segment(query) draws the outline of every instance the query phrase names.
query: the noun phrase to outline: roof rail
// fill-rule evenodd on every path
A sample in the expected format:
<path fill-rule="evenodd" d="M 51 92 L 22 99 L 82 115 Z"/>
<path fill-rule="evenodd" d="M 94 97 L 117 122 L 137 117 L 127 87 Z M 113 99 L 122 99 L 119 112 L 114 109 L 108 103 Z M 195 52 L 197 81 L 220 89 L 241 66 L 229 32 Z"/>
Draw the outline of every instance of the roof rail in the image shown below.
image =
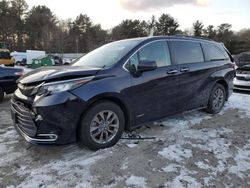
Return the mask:
<path fill-rule="evenodd" d="M 202 37 L 192 36 L 180 34 L 176 34 L 178 35 L 173 35 L 173 37 L 179 37 L 188 38 L 199 39 L 211 41 L 215 41 L 206 37 Z"/>

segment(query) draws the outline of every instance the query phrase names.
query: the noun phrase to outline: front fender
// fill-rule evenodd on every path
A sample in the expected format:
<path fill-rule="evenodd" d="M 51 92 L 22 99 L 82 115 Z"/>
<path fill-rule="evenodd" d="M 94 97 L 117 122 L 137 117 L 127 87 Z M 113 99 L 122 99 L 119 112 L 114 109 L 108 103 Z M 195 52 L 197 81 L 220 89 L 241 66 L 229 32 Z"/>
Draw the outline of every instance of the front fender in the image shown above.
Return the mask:
<path fill-rule="evenodd" d="M 130 108 L 131 106 L 129 102 L 128 96 L 129 88 L 131 84 L 129 75 L 124 74 L 124 75 L 119 74 L 121 75 L 117 76 L 111 77 L 106 77 L 102 79 L 92 81 L 70 92 L 84 101 L 85 101 L 87 105 L 87 109 L 94 103 L 100 100 L 109 100 L 114 102 L 120 106 L 124 112 L 127 120 L 126 127 L 127 128 L 129 128 L 131 124 L 132 120 L 131 110 Z"/>

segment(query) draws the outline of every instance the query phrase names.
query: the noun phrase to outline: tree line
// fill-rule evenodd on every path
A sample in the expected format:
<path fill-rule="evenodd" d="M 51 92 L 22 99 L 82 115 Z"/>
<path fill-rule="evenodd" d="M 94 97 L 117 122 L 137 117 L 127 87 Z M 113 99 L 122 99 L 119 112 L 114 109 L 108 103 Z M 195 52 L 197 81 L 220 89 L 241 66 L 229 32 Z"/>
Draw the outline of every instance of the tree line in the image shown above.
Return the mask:
<path fill-rule="evenodd" d="M 44 50 L 48 53 L 61 53 L 65 52 L 70 53 L 86 53 L 108 42 L 122 39 L 158 35 L 185 35 L 203 37 L 224 43 L 232 54 L 237 54 L 246 51 L 250 51 L 250 28 L 235 32 L 232 31 L 232 25 L 228 23 L 223 23 L 218 26 L 210 25 L 205 27 L 202 21 L 197 20 L 193 24 L 191 29 L 181 30 L 178 21 L 169 14 L 163 14 L 157 19 L 154 15 L 148 20 L 136 20 L 126 19 L 116 26 L 109 30 L 104 30 L 100 24 L 94 24 L 91 19 L 85 14 L 81 14 L 74 19 L 62 20 L 58 19 L 52 11 L 47 6 L 34 6 L 29 10 L 25 0 L 0 0 L 0 42 L 8 43 L 11 50 L 20 51 L 24 51 L 27 49 Z"/>

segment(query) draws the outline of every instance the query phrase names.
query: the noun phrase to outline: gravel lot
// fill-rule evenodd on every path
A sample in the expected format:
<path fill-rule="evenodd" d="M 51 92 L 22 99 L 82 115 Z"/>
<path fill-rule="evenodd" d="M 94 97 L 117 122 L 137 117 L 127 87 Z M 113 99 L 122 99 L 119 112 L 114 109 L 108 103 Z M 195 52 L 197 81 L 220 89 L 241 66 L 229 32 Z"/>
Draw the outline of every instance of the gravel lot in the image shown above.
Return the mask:
<path fill-rule="evenodd" d="M 187 113 L 168 118 L 149 126 L 141 128 L 137 130 L 142 136 L 156 136 L 156 139 L 135 141 L 127 140 L 121 140 L 115 147 L 95 152 L 85 149 L 81 149 L 75 145 L 53 147 L 31 146 L 18 136 L 12 125 L 9 103 L 10 96 L 7 96 L 4 102 L 0 104 L 0 187 L 85 187 L 204 187 L 250 187 L 250 94 L 244 94 L 234 93 L 220 114 L 212 116 L 202 111 Z"/>

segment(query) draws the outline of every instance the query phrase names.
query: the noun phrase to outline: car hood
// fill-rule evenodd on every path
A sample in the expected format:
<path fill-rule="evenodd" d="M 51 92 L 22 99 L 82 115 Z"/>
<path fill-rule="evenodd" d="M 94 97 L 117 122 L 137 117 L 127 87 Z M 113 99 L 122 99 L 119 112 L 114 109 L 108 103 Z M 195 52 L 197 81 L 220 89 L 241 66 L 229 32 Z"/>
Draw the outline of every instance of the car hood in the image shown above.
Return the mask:
<path fill-rule="evenodd" d="M 29 84 L 37 82 L 50 81 L 59 80 L 63 80 L 73 78 L 78 78 L 82 77 L 91 76 L 95 75 L 100 69 L 101 68 L 82 67 L 72 66 L 59 66 L 57 67 L 49 67 L 36 69 L 30 72 L 29 72 L 19 79 L 18 82 L 22 83 L 23 84 Z"/>

